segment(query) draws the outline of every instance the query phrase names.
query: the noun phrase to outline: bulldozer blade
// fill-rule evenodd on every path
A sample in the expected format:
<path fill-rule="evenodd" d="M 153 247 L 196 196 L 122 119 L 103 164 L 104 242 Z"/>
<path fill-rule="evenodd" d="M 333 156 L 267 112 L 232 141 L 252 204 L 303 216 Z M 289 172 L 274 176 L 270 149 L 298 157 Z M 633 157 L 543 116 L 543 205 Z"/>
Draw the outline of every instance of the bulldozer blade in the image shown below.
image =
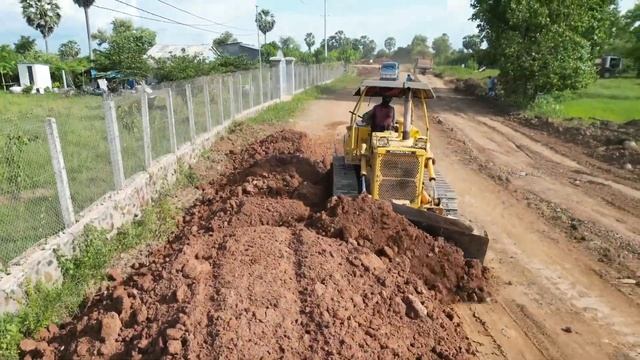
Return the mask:
<path fill-rule="evenodd" d="M 439 215 L 435 213 L 424 211 L 400 204 L 392 203 L 393 210 L 406 218 L 417 227 L 429 234 L 433 236 L 440 236 L 462 250 L 465 258 L 470 259 L 476 259 L 483 263 L 488 248 L 489 238 L 485 236 L 478 235 L 473 233 L 473 228 L 459 220 Z"/>

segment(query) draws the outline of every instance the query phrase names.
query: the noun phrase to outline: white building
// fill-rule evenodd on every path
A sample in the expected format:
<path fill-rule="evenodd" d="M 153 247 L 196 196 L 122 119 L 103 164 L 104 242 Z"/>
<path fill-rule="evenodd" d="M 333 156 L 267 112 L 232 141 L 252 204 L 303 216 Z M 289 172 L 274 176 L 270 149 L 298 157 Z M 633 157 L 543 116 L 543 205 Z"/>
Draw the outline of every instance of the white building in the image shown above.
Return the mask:
<path fill-rule="evenodd" d="M 43 94 L 46 88 L 52 89 L 52 83 L 50 74 L 49 65 L 39 64 L 18 64 L 18 69 L 21 88 L 31 85 L 35 89 L 33 90 Z"/>
<path fill-rule="evenodd" d="M 213 60 L 215 56 L 214 55 L 211 49 L 211 45 L 206 44 L 194 45 L 170 45 L 156 44 L 150 49 L 148 51 L 146 55 L 150 57 L 157 58 L 166 58 L 172 55 L 183 55 L 200 56 L 208 59 L 209 60 Z"/>

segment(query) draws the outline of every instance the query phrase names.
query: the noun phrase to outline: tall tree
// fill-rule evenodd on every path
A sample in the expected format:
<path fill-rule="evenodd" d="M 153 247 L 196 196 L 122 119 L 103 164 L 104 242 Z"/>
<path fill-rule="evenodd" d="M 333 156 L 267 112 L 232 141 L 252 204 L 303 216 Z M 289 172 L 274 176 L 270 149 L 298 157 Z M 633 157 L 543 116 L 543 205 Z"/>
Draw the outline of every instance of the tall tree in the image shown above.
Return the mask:
<path fill-rule="evenodd" d="M 307 47 L 309 52 L 311 52 L 311 48 L 314 46 L 316 41 L 315 38 L 314 34 L 309 32 L 305 36 L 304 41 Z"/>
<path fill-rule="evenodd" d="M 294 56 L 298 53 L 300 52 L 300 45 L 296 42 L 294 38 L 290 36 L 286 36 L 288 37 L 280 37 L 279 42 L 279 44 L 284 56 Z"/>
<path fill-rule="evenodd" d="M 128 76 L 139 78 L 144 78 L 150 73 L 150 66 L 148 62 L 145 58 L 147 52 L 155 43 L 156 37 L 156 33 L 149 29 L 141 27 L 135 27 L 131 21 L 127 19 L 114 19 L 112 22 L 112 29 L 110 33 L 105 30 L 99 29 L 96 33 L 92 34 L 92 38 L 97 41 L 98 47 L 107 47 L 94 50 L 96 54 L 95 59 L 96 65 L 99 69 L 104 71 L 113 70 L 120 70 Z"/>
<path fill-rule="evenodd" d="M 225 31 L 212 41 L 212 45 L 213 49 L 216 49 L 222 45 L 230 43 L 237 42 L 238 41 L 234 35 L 230 32 L 229 31 Z"/>
<path fill-rule="evenodd" d="M 409 46 L 411 50 L 411 57 L 415 58 L 418 57 L 426 57 L 431 56 L 431 52 L 430 48 L 428 44 L 428 38 L 424 35 L 416 34 L 413 38 Z"/>
<path fill-rule="evenodd" d="M 630 40 L 623 54 L 632 59 L 634 63 L 638 77 L 640 77 L 640 2 L 637 2 L 634 7 L 625 13 L 623 17 L 624 23 L 627 29 L 630 38 Z"/>
<path fill-rule="evenodd" d="M 59 5 L 56 0 L 20 0 L 23 15 L 28 25 L 41 33 L 45 42 L 45 49 L 47 54 L 49 52 L 48 43 L 48 38 L 59 24 L 61 17 L 61 10 Z"/>
<path fill-rule="evenodd" d="M 20 37 L 14 45 L 14 51 L 20 55 L 24 55 L 33 51 L 36 49 L 36 39 L 32 38 L 33 37 L 21 35 Z"/>
<path fill-rule="evenodd" d="M 396 41 L 394 37 L 389 37 L 385 39 L 384 46 L 388 53 L 391 53 L 396 46 Z"/>
<path fill-rule="evenodd" d="M 373 58 L 377 45 L 375 41 L 371 39 L 367 36 L 366 35 L 362 35 L 357 41 L 359 45 L 360 49 L 362 53 L 362 57 L 365 58 L 369 59 Z"/>
<path fill-rule="evenodd" d="M 474 11 L 471 19 L 478 21 L 478 30 L 498 61 L 502 86 L 508 96 L 526 102 L 534 100 L 539 93 L 579 89 L 594 81 L 596 76 L 593 66 L 594 57 L 599 56 L 603 46 L 609 39 L 617 11 L 616 0 L 534 0 L 525 1 L 517 0 L 472 0 L 471 5 Z"/>
<path fill-rule="evenodd" d="M 276 22 L 274 14 L 270 10 L 266 9 L 261 9 L 258 13 L 255 20 L 258 27 L 259 31 L 263 33 L 264 37 L 264 43 L 267 43 L 266 36 L 267 33 L 273 30 Z"/>
<path fill-rule="evenodd" d="M 10 75 L 14 74 L 16 70 L 16 65 L 18 58 L 18 54 L 12 49 L 10 45 L 0 45 L 0 78 L 2 82 L 5 92 L 6 88 L 5 74 Z"/>
<path fill-rule="evenodd" d="M 75 40 L 70 40 L 60 45 L 58 50 L 58 54 L 61 60 L 71 60 L 77 58 L 79 55 L 81 50 L 79 45 Z"/>
<path fill-rule="evenodd" d="M 470 53 L 475 54 L 480 50 L 482 44 L 482 40 L 481 36 L 477 34 L 472 34 L 474 35 L 467 35 L 463 37 L 462 45 L 465 50 Z"/>
<path fill-rule="evenodd" d="M 76 5 L 83 8 L 85 17 L 86 29 L 87 41 L 90 58 L 93 61 L 94 57 L 92 50 L 91 37 L 91 33 L 89 17 L 89 8 L 94 4 L 95 0 L 72 0 Z"/>
<path fill-rule="evenodd" d="M 437 62 L 444 63 L 451 54 L 452 50 L 452 46 L 450 42 L 449 36 L 445 33 L 440 36 L 433 39 L 432 46 L 433 50 Z"/>
<path fill-rule="evenodd" d="M 339 30 L 332 35 L 327 38 L 327 49 L 329 52 L 340 49 L 342 47 L 346 44 L 346 42 L 350 40 L 346 35 L 343 30 Z M 320 44 L 320 48 L 324 48 L 324 38 Z M 351 46 L 355 45 L 349 41 L 349 45 Z"/>

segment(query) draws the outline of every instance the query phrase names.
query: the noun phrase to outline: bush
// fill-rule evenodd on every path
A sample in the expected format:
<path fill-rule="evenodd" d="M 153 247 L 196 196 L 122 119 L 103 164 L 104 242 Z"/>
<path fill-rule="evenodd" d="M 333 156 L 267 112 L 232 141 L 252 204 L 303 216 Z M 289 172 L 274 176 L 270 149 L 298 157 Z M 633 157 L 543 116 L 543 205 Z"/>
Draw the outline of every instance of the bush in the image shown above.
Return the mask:
<path fill-rule="evenodd" d="M 534 115 L 539 115 L 547 117 L 559 117 L 561 111 L 561 107 L 558 102 L 557 98 L 551 95 L 540 95 L 527 107 L 527 113 Z"/>
<path fill-rule="evenodd" d="M 33 91 L 33 87 L 32 85 L 28 85 L 28 86 L 23 87 L 22 92 L 24 94 L 31 94 Z"/>

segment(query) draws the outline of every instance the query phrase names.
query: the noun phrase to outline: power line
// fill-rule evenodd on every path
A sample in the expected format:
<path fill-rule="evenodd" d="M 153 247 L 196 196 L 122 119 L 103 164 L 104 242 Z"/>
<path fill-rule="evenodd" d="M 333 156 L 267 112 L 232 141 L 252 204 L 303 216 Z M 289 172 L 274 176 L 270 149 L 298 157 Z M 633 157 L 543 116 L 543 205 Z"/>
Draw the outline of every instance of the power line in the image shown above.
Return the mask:
<path fill-rule="evenodd" d="M 157 17 L 163 19 L 172 23 L 181 25 L 192 28 L 198 30 L 216 34 L 221 34 L 222 32 L 206 29 L 196 26 L 171 19 L 144 9 L 138 7 L 127 3 L 127 2 L 120 0 L 113 0 L 126 6 L 128 6 L 137 10 Z M 246 34 L 236 34 L 239 35 L 248 35 Z"/>
<path fill-rule="evenodd" d="M 175 9 L 182 12 L 200 19 L 203 20 L 207 21 L 215 25 L 226 27 L 233 29 L 245 31 L 250 31 L 250 30 L 233 26 L 218 22 L 215 21 L 201 16 L 184 9 L 178 7 L 174 5 L 163 0 L 156 0 L 159 2 Z"/>
<path fill-rule="evenodd" d="M 176 25 L 176 23 L 172 21 L 169 21 L 153 18 L 140 15 L 134 14 L 129 13 L 114 9 L 97 5 L 96 6 L 95 4 L 91 6 L 94 7 L 105 10 L 133 17 L 151 21 Z M 197 24 L 190 24 L 188 25 L 195 26 L 205 26 L 207 25 Z"/>

